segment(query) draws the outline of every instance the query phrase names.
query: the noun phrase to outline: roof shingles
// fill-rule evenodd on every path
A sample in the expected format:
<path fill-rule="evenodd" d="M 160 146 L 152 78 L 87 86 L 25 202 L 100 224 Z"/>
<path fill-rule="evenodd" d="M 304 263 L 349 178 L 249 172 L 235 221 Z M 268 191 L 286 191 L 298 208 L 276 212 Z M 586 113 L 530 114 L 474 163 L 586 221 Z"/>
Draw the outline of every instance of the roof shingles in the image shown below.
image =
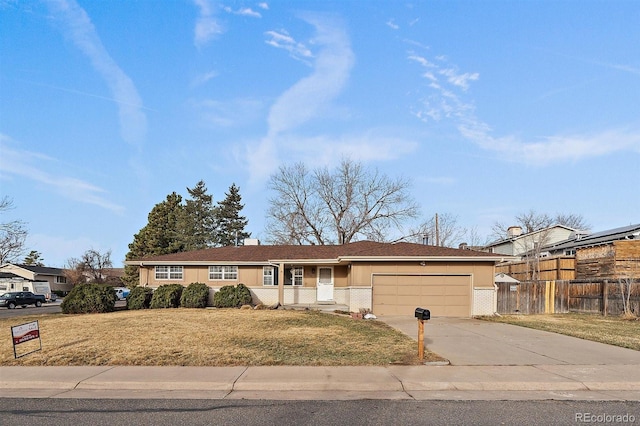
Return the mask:
<path fill-rule="evenodd" d="M 496 258 L 495 254 L 475 251 L 408 243 L 383 243 L 368 241 L 361 241 L 342 245 L 256 245 L 219 247 L 200 250 L 162 255 L 133 260 L 132 263 L 145 262 L 158 262 L 162 261 L 173 262 L 266 262 L 272 260 L 336 260 L 340 258 L 358 257 L 375 258 L 418 257 L 450 257 L 489 260 L 488 258 Z"/>

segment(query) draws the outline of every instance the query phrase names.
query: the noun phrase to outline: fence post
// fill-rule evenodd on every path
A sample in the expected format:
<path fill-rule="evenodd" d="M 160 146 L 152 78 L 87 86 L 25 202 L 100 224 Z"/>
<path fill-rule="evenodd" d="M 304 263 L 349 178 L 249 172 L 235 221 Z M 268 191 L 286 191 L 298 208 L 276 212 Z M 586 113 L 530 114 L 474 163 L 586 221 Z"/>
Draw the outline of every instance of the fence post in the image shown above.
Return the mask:
<path fill-rule="evenodd" d="M 602 283 L 603 289 L 602 288 L 603 312 L 603 316 L 607 317 L 608 305 L 608 289 L 609 291 L 608 284 L 608 280 L 604 280 L 603 285 Z"/>

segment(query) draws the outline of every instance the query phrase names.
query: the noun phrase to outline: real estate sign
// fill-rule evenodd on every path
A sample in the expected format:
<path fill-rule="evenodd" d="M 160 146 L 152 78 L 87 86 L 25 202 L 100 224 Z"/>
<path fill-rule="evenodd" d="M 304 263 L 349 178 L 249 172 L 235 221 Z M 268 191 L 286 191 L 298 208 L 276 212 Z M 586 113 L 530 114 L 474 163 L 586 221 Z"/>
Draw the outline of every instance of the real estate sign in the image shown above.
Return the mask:
<path fill-rule="evenodd" d="M 11 327 L 12 336 L 14 353 L 14 358 L 18 358 L 42 349 L 38 321 L 31 322 Z M 37 340 L 38 345 L 37 346 L 32 343 L 22 346 L 28 351 L 19 355 L 18 356 L 17 347 L 31 341 Z"/>

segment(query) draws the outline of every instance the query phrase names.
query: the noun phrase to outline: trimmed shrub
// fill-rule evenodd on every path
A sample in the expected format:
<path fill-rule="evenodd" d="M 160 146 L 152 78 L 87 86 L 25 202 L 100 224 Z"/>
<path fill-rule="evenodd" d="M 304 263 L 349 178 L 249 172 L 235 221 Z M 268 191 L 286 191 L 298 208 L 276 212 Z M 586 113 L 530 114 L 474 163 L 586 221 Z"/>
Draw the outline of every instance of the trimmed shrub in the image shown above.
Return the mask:
<path fill-rule="evenodd" d="M 209 296 L 209 288 L 205 283 L 192 283 L 187 286 L 182 293 L 180 301 L 180 305 L 185 308 L 206 308 Z"/>
<path fill-rule="evenodd" d="M 240 306 L 245 305 L 250 305 L 252 302 L 252 297 L 250 291 L 244 284 L 240 283 L 236 286 L 236 290 L 238 302 Z"/>
<path fill-rule="evenodd" d="M 217 292 L 214 295 L 213 303 L 216 308 L 236 308 L 246 304 L 250 304 L 252 300 L 251 294 L 248 288 L 243 284 L 238 284 L 238 287 L 230 286 L 224 286 Z"/>
<path fill-rule="evenodd" d="M 61 309 L 64 314 L 93 313 L 113 312 L 117 298 L 115 291 L 112 286 L 101 284 L 90 283 L 76 285 L 65 298 L 61 304 Z"/>
<path fill-rule="evenodd" d="M 180 306 L 180 300 L 184 287 L 180 284 L 166 284 L 158 287 L 153 293 L 150 306 L 152 309 L 165 308 L 176 308 Z"/>
<path fill-rule="evenodd" d="M 149 309 L 151 304 L 151 300 L 153 295 L 153 290 L 148 287 L 135 286 L 129 293 L 126 298 L 127 309 L 133 310 L 144 309 Z"/>

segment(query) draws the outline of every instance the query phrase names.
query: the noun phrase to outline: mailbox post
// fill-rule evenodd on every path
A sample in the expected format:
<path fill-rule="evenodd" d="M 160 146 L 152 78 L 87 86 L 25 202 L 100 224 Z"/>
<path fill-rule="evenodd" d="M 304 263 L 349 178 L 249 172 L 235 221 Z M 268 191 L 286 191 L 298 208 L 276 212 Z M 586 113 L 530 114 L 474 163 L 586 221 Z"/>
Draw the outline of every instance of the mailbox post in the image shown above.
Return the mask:
<path fill-rule="evenodd" d="M 418 321 L 418 355 L 421 362 L 424 358 L 424 321 L 430 319 L 430 310 L 419 307 L 415 309 L 415 316 Z"/>

